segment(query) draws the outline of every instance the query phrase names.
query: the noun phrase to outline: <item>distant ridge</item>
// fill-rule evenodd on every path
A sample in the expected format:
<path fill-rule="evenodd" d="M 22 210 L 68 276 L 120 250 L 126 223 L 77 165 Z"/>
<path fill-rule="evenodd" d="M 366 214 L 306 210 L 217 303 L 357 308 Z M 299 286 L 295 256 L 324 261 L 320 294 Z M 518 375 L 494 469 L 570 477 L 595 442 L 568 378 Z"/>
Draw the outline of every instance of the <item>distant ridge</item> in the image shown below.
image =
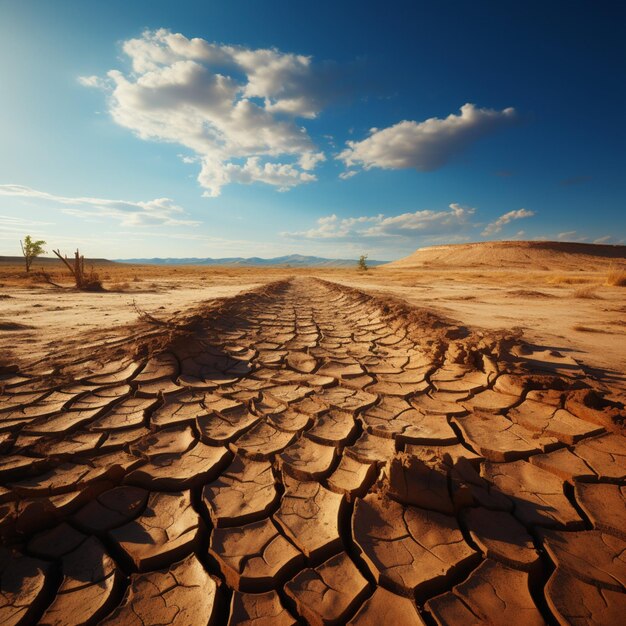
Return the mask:
<path fill-rule="evenodd" d="M 266 259 L 258 257 L 245 258 L 241 257 L 219 258 L 148 258 L 116 259 L 115 262 L 134 264 L 167 265 L 246 266 L 257 267 L 263 266 L 292 267 L 351 267 L 356 265 L 357 261 L 348 259 L 330 259 L 319 257 L 294 254 L 285 256 Z M 381 265 L 387 262 L 367 259 L 367 264 L 371 266 Z"/>
<path fill-rule="evenodd" d="M 33 261 L 33 268 L 40 264 L 48 265 L 52 263 L 61 265 L 60 260 L 56 257 L 39 256 Z M 0 256 L 0 264 L 24 264 L 24 256 Z M 102 258 L 85 258 L 86 265 L 93 264 L 101 265 L 106 264 L 112 264 L 114 261 Z"/>
<path fill-rule="evenodd" d="M 584 269 L 591 263 L 626 263 L 626 246 L 622 245 L 591 244 L 568 242 L 542 241 L 496 241 L 461 244 L 443 245 L 421 248 L 405 258 L 386 264 L 386 268 L 455 267 L 463 268 L 476 267 L 489 267 L 496 268 L 505 267 L 543 269 Z"/>

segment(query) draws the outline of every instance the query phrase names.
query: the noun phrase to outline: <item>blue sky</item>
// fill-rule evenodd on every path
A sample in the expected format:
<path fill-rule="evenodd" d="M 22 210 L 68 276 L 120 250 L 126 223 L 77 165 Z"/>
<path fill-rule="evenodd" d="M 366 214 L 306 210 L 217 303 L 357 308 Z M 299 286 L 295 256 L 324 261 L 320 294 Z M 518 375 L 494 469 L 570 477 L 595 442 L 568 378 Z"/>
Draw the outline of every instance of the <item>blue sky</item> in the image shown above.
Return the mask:
<path fill-rule="evenodd" d="M 292 253 L 351 258 L 367 252 L 371 258 L 395 259 L 425 245 L 497 239 L 536 238 L 624 243 L 626 236 L 626 159 L 623 117 L 625 108 L 626 6 L 619 2 L 326 2 L 309 3 L 266 1 L 159 2 L 0 0 L 0 254 L 19 254 L 19 238 L 27 232 L 69 252 L 78 245 L 88 255 L 116 258 L 147 256 L 275 256 Z"/>

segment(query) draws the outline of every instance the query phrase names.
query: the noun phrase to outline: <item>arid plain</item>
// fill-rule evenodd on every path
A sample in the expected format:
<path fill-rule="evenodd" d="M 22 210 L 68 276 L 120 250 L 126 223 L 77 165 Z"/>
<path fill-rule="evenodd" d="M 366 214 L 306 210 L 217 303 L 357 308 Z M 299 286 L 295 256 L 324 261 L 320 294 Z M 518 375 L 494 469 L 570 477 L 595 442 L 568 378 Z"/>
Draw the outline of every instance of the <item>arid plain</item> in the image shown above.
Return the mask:
<path fill-rule="evenodd" d="M 11 582 L 0 603 L 0 622 L 10 624 L 403 624 L 618 624 L 626 609 L 625 401 L 626 395 L 626 251 L 623 247 L 522 243 L 436 247 L 391 264 L 365 270 L 179 266 L 138 266 L 104 262 L 94 265 L 105 291 L 75 291 L 60 265 L 36 263 L 28 276 L 20 265 L 0 264 L 0 534 L 3 540 L 2 578 Z"/>

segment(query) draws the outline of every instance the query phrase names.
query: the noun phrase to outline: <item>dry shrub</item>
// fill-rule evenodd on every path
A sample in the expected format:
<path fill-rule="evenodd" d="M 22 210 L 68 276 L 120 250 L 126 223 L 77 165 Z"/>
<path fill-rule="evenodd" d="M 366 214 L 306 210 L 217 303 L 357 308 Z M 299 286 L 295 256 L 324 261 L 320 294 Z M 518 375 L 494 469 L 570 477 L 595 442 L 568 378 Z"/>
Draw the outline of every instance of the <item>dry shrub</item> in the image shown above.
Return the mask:
<path fill-rule="evenodd" d="M 129 291 L 130 287 L 129 283 L 125 282 L 120 282 L 116 283 L 113 283 L 108 286 L 108 290 L 114 292 L 124 292 Z"/>
<path fill-rule="evenodd" d="M 597 294 L 595 286 L 588 286 L 586 287 L 580 288 L 574 291 L 572 295 L 576 298 L 583 299 L 601 299 L 601 297 Z"/>
<path fill-rule="evenodd" d="M 32 283 L 38 283 L 49 282 L 48 278 L 50 277 L 50 274 L 41 270 L 37 270 L 39 271 L 34 271 L 29 273 L 25 276 L 25 280 L 26 280 Z"/>
<path fill-rule="evenodd" d="M 100 279 L 93 266 L 90 266 L 89 272 L 85 272 L 81 282 L 77 281 L 77 287 L 84 291 L 102 291 L 103 289 L 102 283 Z"/>
<path fill-rule="evenodd" d="M 35 283 L 44 283 L 49 284 L 55 287 L 61 288 L 61 285 L 55 282 L 56 278 L 56 272 L 54 275 L 46 271 L 42 267 L 38 271 L 31 273 L 30 280 Z M 52 279 L 55 278 L 55 280 Z"/>
<path fill-rule="evenodd" d="M 612 286 L 626 287 L 626 270 L 622 269 L 615 268 L 611 268 L 609 271 L 606 282 L 607 285 Z"/>

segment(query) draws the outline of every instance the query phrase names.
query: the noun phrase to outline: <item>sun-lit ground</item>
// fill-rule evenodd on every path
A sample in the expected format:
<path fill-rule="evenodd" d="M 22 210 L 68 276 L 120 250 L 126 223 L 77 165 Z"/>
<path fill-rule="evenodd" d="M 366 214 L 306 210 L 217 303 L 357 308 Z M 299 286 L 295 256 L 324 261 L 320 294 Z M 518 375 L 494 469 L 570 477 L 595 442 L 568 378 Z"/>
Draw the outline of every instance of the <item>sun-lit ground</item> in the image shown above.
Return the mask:
<path fill-rule="evenodd" d="M 20 265 L 0 265 L 0 339 L 4 345 L 4 362 L 32 360 L 80 343 L 95 333 L 100 337 L 113 337 L 121 326 L 133 323 L 141 310 L 163 319 L 189 312 L 200 303 L 217 298 L 227 297 L 262 284 L 292 276 L 314 276 L 367 290 L 399 297 L 418 307 L 428 307 L 473 328 L 502 329 L 522 328 L 528 340 L 552 347 L 577 359 L 613 388 L 626 389 L 626 298 L 626 288 L 607 284 L 607 278 L 616 265 L 603 262 L 591 269 L 537 271 L 484 268 L 407 269 L 371 268 L 365 273 L 346 268 L 328 269 L 132 265 L 109 263 L 94 266 L 106 290 L 100 293 L 78 292 L 72 288 L 71 280 L 63 268 L 54 264 L 36 264 L 29 275 Z M 56 287 L 46 282 L 40 271 L 42 266 L 51 281 L 62 287 Z"/>
<path fill-rule="evenodd" d="M 538 624 L 557 622 L 543 617 L 579 606 L 600 606 L 597 624 L 617 624 L 624 610 L 619 555 L 623 553 L 624 409 L 624 288 L 606 284 L 606 268 L 581 272 L 436 269 L 317 270 L 97 266 L 106 291 L 78 292 L 52 265 L 45 281 L 7 266 L 1 278 L 0 328 L 5 368 L 0 368 L 0 535 L 13 551 L 2 552 L 17 601 L 9 608 L 27 617 L 19 623 L 67 623 L 131 624 L 147 615 L 168 624 L 171 606 L 180 624 L 195 624 L 190 608 L 207 623 L 249 624 L 248 616 L 270 616 L 271 623 L 307 624 L 474 623 L 478 618 L 464 607 L 480 606 L 481 623 L 493 623 L 494 593 L 511 623 Z"/>

